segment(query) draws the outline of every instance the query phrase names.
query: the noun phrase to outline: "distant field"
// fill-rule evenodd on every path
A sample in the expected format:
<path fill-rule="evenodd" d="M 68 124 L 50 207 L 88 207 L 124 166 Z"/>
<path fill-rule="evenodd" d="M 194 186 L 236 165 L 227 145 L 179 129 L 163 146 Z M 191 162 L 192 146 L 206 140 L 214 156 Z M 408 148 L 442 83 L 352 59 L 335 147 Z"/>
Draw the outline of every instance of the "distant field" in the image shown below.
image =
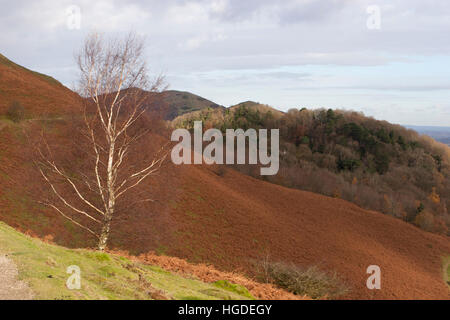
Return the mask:
<path fill-rule="evenodd" d="M 428 126 L 410 126 L 408 125 L 404 127 L 414 130 L 421 134 L 425 134 L 432 137 L 433 138 L 438 141 L 448 145 L 450 146 L 450 127 Z"/>

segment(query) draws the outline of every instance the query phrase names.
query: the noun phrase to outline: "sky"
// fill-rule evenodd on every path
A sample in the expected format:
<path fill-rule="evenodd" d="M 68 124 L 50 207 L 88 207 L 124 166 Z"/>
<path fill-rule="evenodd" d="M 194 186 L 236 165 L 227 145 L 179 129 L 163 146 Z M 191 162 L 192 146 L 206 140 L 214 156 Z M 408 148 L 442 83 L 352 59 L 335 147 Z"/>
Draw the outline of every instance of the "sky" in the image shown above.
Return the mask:
<path fill-rule="evenodd" d="M 87 34 L 95 30 L 115 37 L 133 31 L 146 39 L 146 57 L 151 71 L 156 74 L 165 73 L 169 89 L 189 91 L 226 106 L 249 100 L 267 104 L 284 111 L 293 108 L 335 108 L 360 111 L 369 116 L 401 124 L 437 126 L 450 126 L 450 0 L 196 0 L 128 0 L 35 0 L 0 0 L 0 53 L 26 67 L 52 76 L 71 88 L 78 77 L 74 56 Z"/>

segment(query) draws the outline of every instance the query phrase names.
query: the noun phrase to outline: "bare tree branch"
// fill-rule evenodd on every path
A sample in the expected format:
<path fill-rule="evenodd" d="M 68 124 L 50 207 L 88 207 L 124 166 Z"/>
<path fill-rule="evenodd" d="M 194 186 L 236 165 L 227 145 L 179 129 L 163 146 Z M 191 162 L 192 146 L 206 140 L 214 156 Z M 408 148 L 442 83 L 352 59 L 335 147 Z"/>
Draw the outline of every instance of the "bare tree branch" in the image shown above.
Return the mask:
<path fill-rule="evenodd" d="M 84 168 L 77 179 L 70 176 L 55 162 L 49 145 L 45 142 L 46 153 L 39 151 L 43 160 L 39 165 L 40 173 L 58 199 L 75 214 L 86 217 L 100 225 L 100 230 L 96 231 L 86 227 L 65 213 L 53 203 L 46 204 L 72 222 L 93 234 L 99 239 L 98 246 L 99 250 L 105 250 L 109 236 L 111 222 L 116 211 L 117 200 L 122 197 L 130 190 L 137 187 L 147 178 L 159 170 L 167 155 L 159 152 L 147 163 L 143 163 L 141 169 L 134 172 L 129 157 L 130 148 L 149 133 L 148 129 L 140 130 L 135 126 L 146 112 L 145 106 L 148 96 L 147 91 L 158 92 L 163 86 L 163 77 L 159 76 L 153 82 L 148 80 L 146 63 L 144 57 L 144 43 L 133 34 L 129 34 L 124 40 L 105 41 L 99 34 L 92 34 L 86 40 L 76 60 L 80 71 L 79 87 L 78 91 L 86 103 L 84 110 L 84 122 L 85 130 L 82 135 L 90 146 L 83 149 L 90 163 L 90 168 Z M 69 187 L 65 191 L 69 188 L 79 201 L 74 206 L 57 188 L 54 179 L 58 178 Z M 145 198 L 134 203 L 150 202 L 154 200 Z M 91 212 L 101 215 L 101 220 L 94 217 Z M 49 174 L 43 170 L 49 170 Z M 90 208 L 85 210 L 80 208 Z"/>
<path fill-rule="evenodd" d="M 64 217 L 76 225 L 80 227 L 85 230 L 86 230 L 92 234 L 97 238 L 99 238 L 97 234 L 93 231 L 87 227 L 84 226 L 79 223 L 63 213 L 60 209 L 52 204 L 48 203 L 40 202 L 42 204 L 50 207 L 54 209 Z"/>

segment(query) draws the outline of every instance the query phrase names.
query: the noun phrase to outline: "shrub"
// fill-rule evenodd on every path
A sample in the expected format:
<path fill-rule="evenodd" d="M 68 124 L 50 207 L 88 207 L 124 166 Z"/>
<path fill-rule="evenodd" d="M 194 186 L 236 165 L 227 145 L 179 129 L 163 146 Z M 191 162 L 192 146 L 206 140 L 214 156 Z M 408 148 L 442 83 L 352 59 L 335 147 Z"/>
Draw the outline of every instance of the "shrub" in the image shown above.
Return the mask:
<path fill-rule="evenodd" d="M 23 105 L 16 101 L 15 101 L 11 103 L 7 111 L 7 117 L 14 122 L 18 123 L 22 121 L 25 117 L 25 109 L 23 106 Z"/>
<path fill-rule="evenodd" d="M 297 295 L 305 295 L 313 299 L 328 298 L 334 298 L 342 295 L 348 292 L 348 288 L 343 283 L 335 273 L 329 274 L 321 271 L 315 266 L 304 268 L 292 264 L 278 263 L 271 263 L 266 260 L 260 264 L 260 273 L 259 275 L 263 281 L 272 283 Z"/>
<path fill-rule="evenodd" d="M 226 169 L 224 165 L 217 165 L 211 168 L 213 169 L 211 169 L 217 176 L 221 177 L 225 175 L 226 171 Z"/>
<path fill-rule="evenodd" d="M 422 229 L 429 232 L 433 231 L 434 223 L 434 216 L 429 212 L 425 210 L 426 211 L 423 211 L 419 214 L 416 217 L 414 221 L 415 224 Z"/>

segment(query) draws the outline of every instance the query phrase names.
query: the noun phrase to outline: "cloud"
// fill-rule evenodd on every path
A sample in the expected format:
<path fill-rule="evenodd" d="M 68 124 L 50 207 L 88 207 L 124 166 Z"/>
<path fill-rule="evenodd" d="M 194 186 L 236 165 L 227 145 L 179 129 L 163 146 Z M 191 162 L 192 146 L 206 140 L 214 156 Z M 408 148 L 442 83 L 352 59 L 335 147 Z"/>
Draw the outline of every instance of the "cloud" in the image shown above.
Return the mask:
<path fill-rule="evenodd" d="M 371 2 L 363 0 L 219 0 L 131 1 L 123 2 L 115 0 L 110 1 L 66 0 L 43 0 L 31 2 L 19 0 L 5 4 L 0 15 L 1 39 L 9 51 L 13 45 L 26 51 L 30 42 L 23 41 L 16 43 L 15 39 L 24 35 L 40 42 L 39 47 L 51 51 L 60 47 L 76 48 L 82 35 L 93 29 L 116 33 L 133 29 L 146 35 L 159 52 L 163 52 L 175 58 L 187 59 L 185 65 L 191 65 L 193 71 L 199 67 L 195 57 L 219 58 L 213 69 L 225 67 L 243 68 L 240 59 L 253 61 L 253 65 L 299 65 L 312 63 L 323 64 L 360 65 L 386 64 L 407 55 L 450 54 L 450 43 L 446 41 L 450 26 L 450 5 L 445 1 L 435 1 L 437 9 L 431 9 L 418 0 L 406 1 L 380 1 L 382 30 L 378 32 L 369 31 L 366 26 L 367 14 L 365 10 Z M 69 33 L 66 26 L 67 15 L 64 10 L 71 5 L 80 6 L 82 17 L 81 31 Z M 192 55 L 186 55 L 186 50 L 191 51 Z"/>
<path fill-rule="evenodd" d="M 409 92 L 422 92 L 445 91 L 450 91 L 450 85 L 442 85 L 438 84 L 434 85 L 401 85 L 391 84 L 383 85 L 375 84 L 368 86 L 306 86 L 296 86 L 288 88 L 286 89 L 290 90 L 309 90 L 307 91 L 316 90 L 348 90 L 381 91 L 388 92 L 386 91 Z"/>
<path fill-rule="evenodd" d="M 386 91 L 398 94 L 430 92 L 444 94 L 447 90 L 449 72 L 439 71 L 442 75 L 431 83 L 425 76 L 432 66 L 433 60 L 440 59 L 445 65 L 441 69 L 447 68 L 450 55 L 450 1 L 436 0 L 431 3 L 421 0 L 181 0 L 122 1 L 118 0 L 34 0 L 2 1 L 0 20 L 2 53 L 17 62 L 33 69 L 49 73 L 69 85 L 76 77 L 72 54 L 77 50 L 86 34 L 93 29 L 112 34 L 118 34 L 133 30 L 146 37 L 148 44 L 148 62 L 158 71 L 164 70 L 180 89 L 189 88 L 202 89 L 210 99 L 224 99 L 223 104 L 232 100 L 233 92 L 219 92 L 217 88 L 229 88 L 235 79 L 242 87 L 235 92 L 249 91 L 264 98 L 266 90 L 278 90 L 272 95 L 280 98 L 279 104 L 295 105 L 295 95 L 290 98 L 282 96 L 283 88 L 296 87 L 296 82 L 307 79 L 312 82 L 307 90 L 314 91 L 317 86 L 323 91 L 332 90 L 335 95 L 337 90 Z M 367 6 L 376 4 L 381 10 L 380 30 L 369 30 L 366 24 L 368 17 Z M 73 4 L 81 9 L 81 29 L 67 29 L 67 8 Z M 385 81 L 393 76 L 389 67 L 399 63 L 409 65 L 395 74 L 399 85 Z M 336 104 L 352 104 L 346 93 L 342 97 L 336 96 Z M 194 78 L 201 72 L 214 80 L 209 83 Z M 325 80 L 316 76 L 323 76 L 323 68 L 329 69 L 333 76 Z M 415 83 L 407 82 L 411 76 L 417 77 Z M 230 77 L 229 71 L 237 73 Z M 426 61 L 422 65 L 416 61 Z"/>

